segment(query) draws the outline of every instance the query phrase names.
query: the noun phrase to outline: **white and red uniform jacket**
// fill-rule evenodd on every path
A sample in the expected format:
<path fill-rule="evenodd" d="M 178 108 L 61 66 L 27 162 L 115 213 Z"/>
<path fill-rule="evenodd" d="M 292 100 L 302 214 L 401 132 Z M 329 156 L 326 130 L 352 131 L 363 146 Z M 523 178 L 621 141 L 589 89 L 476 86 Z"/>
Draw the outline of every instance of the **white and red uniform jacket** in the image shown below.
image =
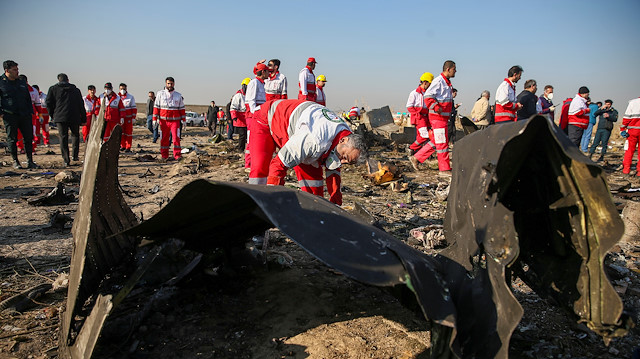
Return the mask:
<path fill-rule="evenodd" d="M 277 72 L 265 80 L 264 87 L 266 94 L 266 101 L 281 99 L 288 99 L 287 90 L 287 80 L 285 76 L 279 72 Z"/>
<path fill-rule="evenodd" d="M 114 92 L 109 95 L 101 95 L 102 102 L 102 106 L 105 106 L 104 115 L 104 120 L 107 121 L 117 122 L 120 123 L 125 117 L 125 109 L 119 96 Z"/>
<path fill-rule="evenodd" d="M 321 105 L 326 106 L 326 97 L 323 88 L 321 87 L 316 86 L 316 98 L 315 102 Z"/>
<path fill-rule="evenodd" d="M 90 123 L 91 121 L 92 115 L 98 116 L 100 111 L 100 100 L 99 98 L 95 96 L 91 97 L 90 95 L 86 95 L 83 99 L 84 100 L 84 104 L 87 122 Z"/>
<path fill-rule="evenodd" d="M 425 92 L 425 104 L 429 110 L 429 117 L 434 116 L 439 119 L 443 119 L 448 121 L 452 108 L 453 102 L 452 89 L 452 85 L 449 79 L 441 73 L 438 77 L 437 76 Z M 440 108 L 441 113 L 436 112 Z"/>
<path fill-rule="evenodd" d="M 316 79 L 311 68 L 309 66 L 305 66 L 299 73 L 299 92 L 298 99 L 302 99 L 310 101 L 315 101 L 316 97 Z"/>
<path fill-rule="evenodd" d="M 640 136 L 640 98 L 630 100 L 627 108 L 624 114 L 622 124 L 620 128 L 621 131 L 627 130 L 629 134 L 636 136 Z"/>
<path fill-rule="evenodd" d="M 588 107 L 586 99 L 577 94 L 571 102 L 569 106 L 568 115 L 568 125 L 573 125 L 583 129 L 587 129 L 589 122 L 589 114 L 590 110 Z"/>
<path fill-rule="evenodd" d="M 515 83 L 514 85 L 509 79 L 505 78 L 503 82 L 499 86 L 496 92 L 495 122 L 516 121 L 517 100 Z"/>
<path fill-rule="evenodd" d="M 32 121 L 35 123 L 39 118 L 39 114 L 43 113 L 42 112 L 42 108 L 40 96 L 38 90 L 37 90 L 30 85 L 28 85 L 28 88 L 32 103 L 33 108 Z"/>
<path fill-rule="evenodd" d="M 125 120 L 131 119 L 135 119 L 137 115 L 137 109 L 134 97 L 129 93 L 128 92 L 124 95 L 120 94 L 118 94 L 124 106 L 125 110 Z"/>
<path fill-rule="evenodd" d="M 39 94 L 40 101 L 41 105 L 41 115 L 44 117 L 42 118 L 48 119 L 49 113 L 48 115 L 48 111 L 46 107 L 46 94 L 40 91 Z"/>
<path fill-rule="evenodd" d="M 260 105 L 266 102 L 265 84 L 264 80 L 257 78 L 253 78 L 247 86 L 245 97 L 245 101 L 250 112 L 252 114 L 256 112 L 260 109 Z"/>
<path fill-rule="evenodd" d="M 236 127 L 247 127 L 246 120 L 246 116 L 247 106 L 245 100 L 245 96 L 242 90 L 238 90 L 236 94 L 232 97 L 230 109 L 230 114 L 233 121 L 233 125 Z"/>
<path fill-rule="evenodd" d="M 420 144 L 429 138 L 428 130 L 430 126 L 428 116 L 428 109 L 426 105 L 424 97 L 425 91 L 419 85 L 416 90 L 412 91 L 409 95 L 406 106 L 410 116 L 411 124 L 415 126 L 417 131 L 417 136 L 416 143 Z"/>
<path fill-rule="evenodd" d="M 166 89 L 157 92 L 154 107 L 152 120 L 155 121 L 161 120 L 170 121 L 186 121 L 186 114 L 185 107 L 182 95 L 176 91 L 169 91 Z"/>
<path fill-rule="evenodd" d="M 352 107 L 349 111 L 348 116 L 349 114 L 349 118 L 353 118 L 351 119 L 358 118 L 360 115 L 360 109 L 357 107 Z"/>

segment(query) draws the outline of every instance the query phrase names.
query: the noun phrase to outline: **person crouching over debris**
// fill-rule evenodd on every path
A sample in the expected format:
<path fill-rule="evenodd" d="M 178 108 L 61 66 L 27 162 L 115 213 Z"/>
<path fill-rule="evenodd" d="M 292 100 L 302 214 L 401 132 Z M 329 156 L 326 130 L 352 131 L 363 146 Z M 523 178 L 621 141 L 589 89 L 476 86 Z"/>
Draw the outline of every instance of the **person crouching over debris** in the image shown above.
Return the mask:
<path fill-rule="evenodd" d="M 326 168 L 325 172 L 327 189 L 331 202 L 338 205 L 342 204 L 340 168 L 342 164 L 356 164 L 366 151 L 363 138 L 352 133 L 347 123 L 325 107 L 313 102 L 302 100 L 277 100 L 264 103 L 256 114 L 249 141 L 253 158 L 248 182 L 252 184 L 284 185 L 287 169 L 294 167 L 301 190 L 320 196 L 324 195 L 324 186 L 322 176 L 322 167 Z M 280 148 L 278 154 L 273 157 L 276 147 Z"/>
<path fill-rule="evenodd" d="M 409 160 L 415 172 L 419 170 L 418 165 L 430 157 L 435 152 L 436 148 L 431 139 L 433 135 L 428 116 L 428 109 L 425 103 L 424 96 L 425 92 L 433 81 L 434 75 L 426 71 L 420 78 L 420 83 L 418 87 L 409 94 L 407 105 L 407 109 L 410 114 L 411 123 L 416 129 L 416 141 L 409 146 L 410 153 Z"/>

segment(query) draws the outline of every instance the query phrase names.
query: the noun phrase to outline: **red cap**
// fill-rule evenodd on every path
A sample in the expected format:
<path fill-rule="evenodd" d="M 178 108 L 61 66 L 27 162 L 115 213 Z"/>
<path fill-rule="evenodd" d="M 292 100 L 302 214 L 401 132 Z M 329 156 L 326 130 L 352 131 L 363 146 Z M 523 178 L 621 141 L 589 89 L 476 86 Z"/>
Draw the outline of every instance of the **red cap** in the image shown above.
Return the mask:
<path fill-rule="evenodd" d="M 307 63 L 314 62 L 312 63 L 317 63 L 316 59 L 314 57 L 310 57 L 309 59 L 308 57 Z"/>
<path fill-rule="evenodd" d="M 268 70 L 268 68 L 265 64 L 261 63 L 259 63 L 255 65 L 253 71 L 254 75 L 256 75 L 258 71 L 263 70 Z"/>

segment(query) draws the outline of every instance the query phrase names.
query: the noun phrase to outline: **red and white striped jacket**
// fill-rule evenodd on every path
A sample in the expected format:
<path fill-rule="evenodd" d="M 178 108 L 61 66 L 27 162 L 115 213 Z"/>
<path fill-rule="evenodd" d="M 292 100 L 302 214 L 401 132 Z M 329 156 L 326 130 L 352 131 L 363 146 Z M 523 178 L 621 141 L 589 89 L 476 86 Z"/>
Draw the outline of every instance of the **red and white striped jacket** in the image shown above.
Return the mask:
<path fill-rule="evenodd" d="M 118 94 L 125 108 L 125 119 L 135 119 L 137 115 L 137 109 L 134 97 L 129 93 L 128 92 L 124 95 L 120 94 Z"/>
<path fill-rule="evenodd" d="M 357 107 L 353 107 L 348 111 L 350 112 L 348 114 L 350 118 L 358 118 L 360 115 L 360 109 Z"/>
<path fill-rule="evenodd" d="M 590 110 L 587 104 L 587 100 L 578 94 L 577 94 L 571 102 L 569 106 L 568 115 L 568 125 L 573 125 L 583 129 L 587 129 L 589 122 L 589 116 Z"/>
<path fill-rule="evenodd" d="M 88 95 L 83 98 L 87 121 L 91 120 L 92 115 L 94 115 L 98 116 L 100 111 L 100 100 L 99 98 L 95 96 L 91 97 L 91 95 Z"/>
<path fill-rule="evenodd" d="M 317 94 L 315 102 L 321 105 L 326 106 L 326 97 L 323 88 L 319 87 L 316 87 L 317 92 L 315 93 Z"/>
<path fill-rule="evenodd" d="M 288 99 L 287 90 L 287 80 L 285 76 L 279 72 L 277 72 L 265 80 L 264 88 L 266 95 L 266 100 L 268 101 L 280 99 Z"/>
<path fill-rule="evenodd" d="M 186 116 L 185 107 L 182 95 L 176 91 L 168 91 L 166 88 L 157 92 L 153 112 L 153 121 L 163 120 L 168 121 L 186 121 Z"/>
<path fill-rule="evenodd" d="M 409 95 L 406 106 L 408 111 L 410 115 L 411 124 L 418 128 L 428 126 L 428 108 L 426 107 L 424 93 L 425 95 L 425 90 L 422 89 L 422 87 L 418 86 L 417 89 L 412 91 Z"/>
<path fill-rule="evenodd" d="M 233 125 L 236 127 L 247 127 L 246 121 L 246 117 L 247 105 L 246 105 L 244 92 L 242 90 L 238 90 L 234 96 L 232 97 L 230 109 L 230 114 L 233 121 Z"/>
<path fill-rule="evenodd" d="M 121 122 L 121 119 L 124 119 L 126 111 L 119 96 L 113 92 L 109 95 L 101 95 L 102 106 L 106 107 L 105 108 L 104 113 L 104 120 L 106 121 Z"/>
<path fill-rule="evenodd" d="M 620 128 L 621 131 L 627 130 L 629 134 L 636 136 L 640 136 L 640 98 L 630 100 L 627 108 L 623 117 L 622 124 Z"/>
<path fill-rule="evenodd" d="M 33 109 L 32 119 L 36 120 L 42 112 L 42 109 L 40 97 L 38 91 L 30 85 L 28 85 L 28 88 L 32 103 Z"/>
<path fill-rule="evenodd" d="M 505 78 L 503 82 L 499 86 L 496 92 L 495 122 L 516 121 L 517 98 L 515 93 L 516 89 L 515 85 L 509 79 Z"/>
<path fill-rule="evenodd" d="M 438 77 L 437 76 L 425 92 L 425 103 L 429 111 L 429 119 L 448 121 L 451 113 L 453 104 L 452 85 L 449 79 L 441 73 Z M 436 112 L 440 109 L 440 113 Z"/>
<path fill-rule="evenodd" d="M 316 79 L 311 68 L 309 66 L 305 66 L 299 73 L 299 92 L 298 99 L 302 99 L 310 101 L 315 101 L 316 95 Z"/>
<path fill-rule="evenodd" d="M 245 97 L 245 101 L 251 114 L 254 113 L 260 109 L 260 105 L 266 102 L 265 83 L 263 79 L 257 78 L 252 79 L 247 86 Z"/>

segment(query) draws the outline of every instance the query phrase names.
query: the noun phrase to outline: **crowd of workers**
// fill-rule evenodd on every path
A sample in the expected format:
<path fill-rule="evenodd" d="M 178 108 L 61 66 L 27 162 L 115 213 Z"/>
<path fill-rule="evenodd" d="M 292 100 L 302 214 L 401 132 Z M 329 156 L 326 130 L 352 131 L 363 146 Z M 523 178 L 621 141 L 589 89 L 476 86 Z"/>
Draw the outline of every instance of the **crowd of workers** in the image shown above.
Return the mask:
<path fill-rule="evenodd" d="M 579 88 L 574 98 L 569 98 L 562 102 L 560 119 L 556 125 L 554 114 L 556 107 L 553 103 L 553 86 L 545 85 L 543 94 L 537 98 L 537 82 L 532 79 L 525 81 L 524 90 L 516 96 L 516 83 L 522 78 L 523 70 L 521 66 L 512 66 L 507 73 L 507 77 L 501 82 L 496 91 L 495 107 L 490 105 L 490 92 L 485 90 L 473 106 L 471 117 L 477 128 L 481 130 L 492 124 L 500 124 L 526 120 L 537 114 L 545 116 L 564 132 L 575 145 L 592 158 L 598 146 L 602 148 L 600 158 L 596 161 L 602 161 L 606 152 L 610 135 L 618 118 L 618 112 L 613 107 L 613 101 L 608 99 L 603 102 L 592 103 L 589 97 L 589 90 L 585 85 Z M 407 105 L 412 125 L 416 127 L 416 141 L 410 145 L 409 160 L 415 170 L 419 170 L 419 164 L 425 162 L 435 153 L 437 157 L 439 172 L 447 176 L 450 170 L 449 145 L 455 122 L 457 105 L 453 103 L 457 91 L 450 82 L 457 70 L 455 62 L 449 60 L 444 63 L 442 73 L 437 77 L 426 71 L 419 79 L 419 86 L 409 94 Z M 622 170 L 625 175 L 630 173 L 633 156 L 640 138 L 640 97 L 629 101 L 620 129 L 620 135 L 626 139 Z M 592 132 L 598 118 L 595 137 L 589 149 Z M 640 150 L 637 161 L 640 162 Z M 640 171 L 635 172 L 640 177 Z"/>
<path fill-rule="evenodd" d="M 366 150 L 362 137 L 352 133 L 349 123 L 360 117 L 361 109 L 354 107 L 340 117 L 326 107 L 327 97 L 324 91 L 327 80 L 325 75 L 314 76 L 317 60 L 311 56 L 298 75 L 298 99 L 288 99 L 286 78 L 280 71 L 280 60 L 260 60 L 253 68 L 254 78 L 243 78 L 240 87 L 223 110 L 212 101 L 206 115 L 211 133 L 215 136 L 217 120 L 228 119 L 227 136 L 238 135 L 238 150 L 243 151 L 250 184 L 283 185 L 287 169 L 294 168 L 301 189 L 320 196 L 324 194 L 325 182 L 330 201 L 341 205 L 340 169 L 343 164 L 356 163 L 364 157 Z M 18 63 L 8 60 L 3 63 L 4 73 L 0 78 L 1 114 L 3 118 L 14 168 L 23 168 L 18 159 L 18 150 L 27 155 L 27 168 L 37 168 L 32 156 L 37 144 L 49 145 L 49 121 L 51 117 L 58 127 L 61 152 L 65 166 L 79 160 L 79 126 L 82 125 L 82 138 L 86 142 L 92 126 L 103 107 L 104 128 L 101 136 L 106 142 L 116 125 L 122 126 L 121 151 L 130 153 L 137 110 L 134 97 L 127 92 L 127 84 L 121 83 L 116 94 L 110 81 L 104 85 L 104 92 L 96 97 L 96 86 L 90 85 L 84 98 L 64 73 L 58 75 L 58 83 L 50 87 L 46 95 L 36 86 L 29 86 L 26 76 L 18 74 Z M 416 127 L 416 140 L 409 148 L 409 159 L 414 169 L 435 155 L 440 173 L 449 176 L 451 169 L 449 154 L 458 104 L 453 104 L 457 92 L 451 81 L 457 71 L 455 62 L 448 60 L 437 77 L 427 71 L 419 79 L 419 86 L 409 94 L 407 105 L 412 125 Z M 547 85 L 540 97 L 536 97 L 537 85 L 535 80 L 527 80 L 521 93 L 516 95 L 516 84 L 521 78 L 524 69 L 514 65 L 497 88 L 495 106 L 489 105 L 490 92 L 485 89 L 471 111 L 472 120 L 480 130 L 490 125 L 529 119 L 532 115 L 540 114 L 554 120 L 553 86 Z M 606 152 L 608 140 L 618 116 L 611 100 L 595 104 L 590 101 L 588 88 L 582 85 L 574 98 L 564 100 L 558 125 L 575 145 L 592 157 L 598 145 L 602 147 L 600 161 Z M 175 79 L 167 76 L 164 89 L 157 92 L 150 91 L 147 103 L 147 124 L 155 144 L 160 138 L 160 153 L 163 161 L 179 160 L 183 151 L 180 144 L 182 126 L 186 120 L 184 98 L 175 89 Z M 629 174 L 633 155 L 640 139 L 640 98 L 630 101 L 620 128 L 622 136 L 627 138 L 622 172 Z M 593 143 L 588 147 L 597 116 L 600 118 Z M 68 146 L 68 132 L 71 132 L 72 152 L 70 157 Z"/>

